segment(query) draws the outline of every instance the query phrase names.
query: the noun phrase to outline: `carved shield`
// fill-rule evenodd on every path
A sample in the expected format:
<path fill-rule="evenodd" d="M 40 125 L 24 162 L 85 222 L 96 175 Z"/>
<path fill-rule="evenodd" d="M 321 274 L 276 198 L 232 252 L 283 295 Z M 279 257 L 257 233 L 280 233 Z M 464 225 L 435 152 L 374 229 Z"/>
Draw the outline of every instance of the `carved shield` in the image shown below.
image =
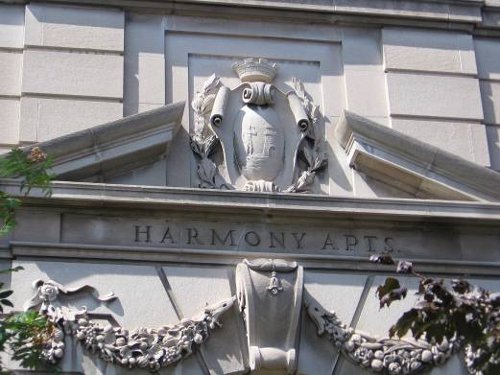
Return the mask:
<path fill-rule="evenodd" d="M 248 180 L 259 180 L 272 181 L 276 179 L 282 169 L 283 165 L 285 139 L 279 117 L 274 109 L 268 106 L 264 106 L 244 105 L 238 113 L 234 126 L 234 142 L 236 161 L 242 175 Z"/>

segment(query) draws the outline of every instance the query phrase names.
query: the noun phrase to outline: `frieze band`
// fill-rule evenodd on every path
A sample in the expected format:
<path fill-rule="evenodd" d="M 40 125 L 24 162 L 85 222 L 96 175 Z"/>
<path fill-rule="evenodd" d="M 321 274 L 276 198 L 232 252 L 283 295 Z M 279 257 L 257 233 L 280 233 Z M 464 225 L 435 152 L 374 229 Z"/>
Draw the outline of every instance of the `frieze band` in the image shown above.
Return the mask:
<path fill-rule="evenodd" d="M 133 243 L 152 244 L 164 246 L 174 246 L 178 245 L 216 247 L 241 248 L 281 250 L 327 251 L 350 252 L 391 252 L 398 251 L 393 237 L 389 236 L 363 235 L 348 233 L 335 234 L 327 232 L 323 234 L 312 243 L 307 232 L 267 231 L 227 229 L 221 230 L 210 228 L 199 228 L 195 227 L 175 228 L 168 226 L 153 232 L 153 225 L 135 225 L 132 233 Z"/>

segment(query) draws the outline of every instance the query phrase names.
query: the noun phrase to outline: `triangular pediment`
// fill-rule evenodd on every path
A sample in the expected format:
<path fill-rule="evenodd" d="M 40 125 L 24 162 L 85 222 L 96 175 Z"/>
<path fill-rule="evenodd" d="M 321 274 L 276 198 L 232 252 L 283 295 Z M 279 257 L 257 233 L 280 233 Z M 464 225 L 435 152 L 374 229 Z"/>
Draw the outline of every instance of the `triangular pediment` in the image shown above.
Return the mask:
<path fill-rule="evenodd" d="M 335 137 L 345 152 L 347 164 L 357 172 L 368 180 L 386 187 L 389 192 L 399 191 L 406 196 L 414 198 L 477 201 L 500 201 L 500 174 L 406 135 L 346 110 L 335 127 Z M 184 109 L 184 103 L 176 103 L 87 129 L 38 144 L 53 160 L 53 170 L 58 180 L 77 181 L 102 181 L 120 183 L 120 179 L 114 180 L 117 176 L 123 176 L 132 171 L 153 165 L 165 157 L 177 132 L 180 128 Z M 143 182 L 140 177 L 134 184 L 150 185 L 145 178 Z M 391 193 L 383 195 L 391 197 Z M 128 183 L 126 177 L 123 183 Z"/>
<path fill-rule="evenodd" d="M 345 110 L 336 127 L 335 136 L 345 151 L 350 167 L 372 179 L 402 191 L 416 198 L 431 199 L 485 201 L 500 201 L 500 174 L 466 160 L 441 149 L 418 140 L 351 112 Z"/>
<path fill-rule="evenodd" d="M 184 103 L 180 102 L 124 118 L 116 121 L 93 127 L 37 144 L 53 159 L 52 172 L 56 175 L 56 179 L 70 181 L 105 181 L 111 178 L 154 163 L 165 156 L 174 137 L 181 125 L 181 120 L 184 109 Z"/>

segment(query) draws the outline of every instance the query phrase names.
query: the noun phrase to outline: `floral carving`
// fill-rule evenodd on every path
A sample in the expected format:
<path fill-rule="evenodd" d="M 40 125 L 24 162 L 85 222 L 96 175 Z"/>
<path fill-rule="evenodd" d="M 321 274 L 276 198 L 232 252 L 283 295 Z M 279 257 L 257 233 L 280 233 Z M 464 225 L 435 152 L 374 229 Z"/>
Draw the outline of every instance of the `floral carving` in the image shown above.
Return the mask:
<path fill-rule="evenodd" d="M 69 289 L 52 280 L 46 281 L 37 280 L 33 285 L 36 291 L 34 296 L 26 304 L 26 309 L 37 309 L 53 323 L 54 328 L 45 342 L 45 347 L 42 353 L 43 359 L 50 363 L 56 364 L 64 355 L 66 336 L 73 337 L 82 344 L 85 349 L 107 362 L 130 368 L 140 368 L 155 371 L 175 364 L 191 355 L 197 346 L 202 345 L 209 337 L 214 329 L 221 327 L 220 320 L 222 315 L 232 308 L 237 298 L 241 313 L 245 314 L 249 294 L 244 292 L 245 286 L 240 279 L 238 297 L 233 296 L 216 304 L 206 307 L 198 316 L 155 329 L 141 327 L 131 332 L 121 327 L 110 324 L 102 324 L 94 320 L 84 307 L 80 310 L 68 308 L 60 303 L 61 296 L 84 292 L 88 293 L 104 303 L 117 299 L 112 293 L 102 297 L 97 290 L 87 285 L 79 288 Z M 306 294 L 303 298 L 305 310 L 316 326 L 318 336 L 326 335 L 328 339 L 344 355 L 362 368 L 378 373 L 392 375 L 419 373 L 440 365 L 447 361 L 455 352 L 464 349 L 468 369 L 472 374 L 470 364 L 478 354 L 469 347 L 463 347 L 461 340 L 455 337 L 438 343 L 424 340 L 381 338 L 352 328 L 341 322 L 337 315 L 324 309 Z M 297 272 L 297 263 L 270 259 L 258 259 L 244 262 L 251 270 L 262 272 L 272 272 L 267 291 L 275 297 L 284 290 L 277 273 Z M 300 296 L 303 292 L 296 291 Z M 303 286 L 296 286 L 299 290 Z"/>
<path fill-rule="evenodd" d="M 55 326 L 51 337 L 45 343 L 45 348 L 42 353 L 43 359 L 50 363 L 56 364 L 63 356 L 65 347 L 64 340 L 66 335 L 74 337 L 89 351 L 105 361 L 130 368 L 141 368 L 156 371 L 163 367 L 172 365 L 191 355 L 195 347 L 202 344 L 209 338 L 211 331 L 221 326 L 219 321 L 222 314 L 229 310 L 233 305 L 236 298 L 232 297 L 211 306 L 207 306 L 202 313 L 191 319 L 184 319 L 175 324 L 164 326 L 158 329 L 139 328 L 131 332 L 121 327 L 115 327 L 109 324 L 103 325 L 91 319 L 86 309 L 76 310 L 55 304 L 61 294 L 68 294 L 83 291 L 90 291 L 95 297 L 104 302 L 110 301 L 116 298 L 113 294 L 101 298 L 95 289 L 89 286 L 75 289 L 67 289 L 63 286 L 51 280 L 44 282 L 39 280 L 34 283 L 36 291 L 35 295 L 26 305 L 26 309 L 39 308 L 41 314 L 45 315 Z"/>
<path fill-rule="evenodd" d="M 306 299 L 305 307 L 309 316 L 316 325 L 318 336 L 326 334 L 330 342 L 340 350 L 347 357 L 362 367 L 378 373 L 394 375 L 418 373 L 442 364 L 450 358 L 452 354 L 459 350 L 461 346 L 459 340 L 454 339 L 437 344 L 432 344 L 423 340 L 379 338 L 364 332 L 358 331 L 342 323 L 334 312 L 327 311 L 316 303 Z"/>

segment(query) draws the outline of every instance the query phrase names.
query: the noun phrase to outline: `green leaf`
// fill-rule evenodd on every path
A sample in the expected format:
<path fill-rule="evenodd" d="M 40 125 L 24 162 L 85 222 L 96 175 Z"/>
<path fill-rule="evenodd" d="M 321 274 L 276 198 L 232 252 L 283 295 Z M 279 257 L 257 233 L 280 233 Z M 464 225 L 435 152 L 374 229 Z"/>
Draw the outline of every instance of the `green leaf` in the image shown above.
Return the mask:
<path fill-rule="evenodd" d="M 395 324 L 390 327 L 389 334 L 392 338 L 395 334 L 400 337 L 404 336 L 410 329 L 414 323 L 418 318 L 419 314 L 417 309 L 413 308 L 402 315 Z"/>
<path fill-rule="evenodd" d="M 405 287 L 401 287 L 399 281 L 396 279 L 391 277 L 387 277 L 384 284 L 377 287 L 376 294 L 379 299 L 380 308 L 383 308 L 385 306 L 390 306 L 390 304 L 396 300 L 399 300 L 405 298 L 407 294 L 407 290 Z"/>
<path fill-rule="evenodd" d="M 11 295 L 12 295 L 13 291 L 11 290 L 8 290 L 4 291 L 0 291 L 0 300 L 3 299 L 7 298 L 8 297 Z"/>
<path fill-rule="evenodd" d="M 2 304 L 10 307 L 14 307 L 14 306 L 11 301 L 10 301 L 6 299 L 1 299 L 0 302 Z"/>

